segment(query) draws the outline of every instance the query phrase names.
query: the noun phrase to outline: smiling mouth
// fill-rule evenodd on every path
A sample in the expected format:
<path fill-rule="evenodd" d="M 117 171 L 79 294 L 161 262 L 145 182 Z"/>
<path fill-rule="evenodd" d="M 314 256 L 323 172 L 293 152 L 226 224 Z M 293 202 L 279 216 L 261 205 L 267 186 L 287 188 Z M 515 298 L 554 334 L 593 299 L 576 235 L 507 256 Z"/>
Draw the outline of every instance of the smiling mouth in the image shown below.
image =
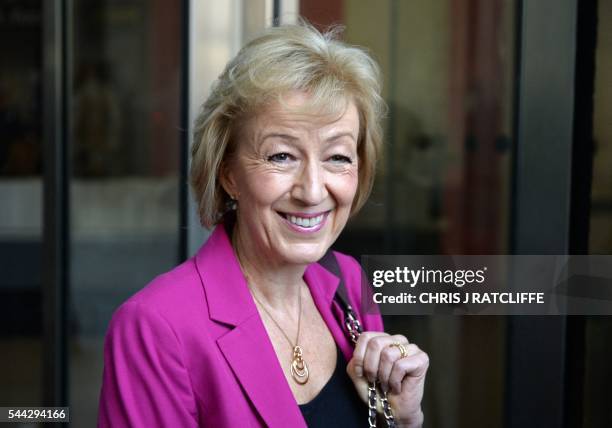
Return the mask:
<path fill-rule="evenodd" d="M 315 216 L 309 215 L 307 217 L 303 217 L 298 215 L 279 212 L 277 212 L 280 216 L 284 218 L 294 225 L 304 228 L 314 228 L 318 226 L 322 222 L 326 216 L 331 210 L 319 214 Z"/>

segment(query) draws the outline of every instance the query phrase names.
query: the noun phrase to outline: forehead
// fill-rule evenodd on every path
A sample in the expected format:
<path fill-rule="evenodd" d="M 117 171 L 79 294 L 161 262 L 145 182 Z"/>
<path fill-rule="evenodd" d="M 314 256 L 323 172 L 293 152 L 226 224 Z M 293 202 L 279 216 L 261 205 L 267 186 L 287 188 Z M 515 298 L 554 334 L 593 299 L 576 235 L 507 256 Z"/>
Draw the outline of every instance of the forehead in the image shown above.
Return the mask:
<path fill-rule="evenodd" d="M 297 91 L 286 94 L 277 100 L 261 108 L 244 123 L 245 131 L 258 133 L 273 128 L 288 128 L 296 131 L 315 131 L 322 132 L 338 130 L 353 132 L 357 138 L 359 129 L 359 115 L 357 107 L 352 99 L 343 98 L 336 100 L 330 101 L 331 109 L 329 105 L 322 111 L 318 103 L 313 101 L 307 93 Z"/>

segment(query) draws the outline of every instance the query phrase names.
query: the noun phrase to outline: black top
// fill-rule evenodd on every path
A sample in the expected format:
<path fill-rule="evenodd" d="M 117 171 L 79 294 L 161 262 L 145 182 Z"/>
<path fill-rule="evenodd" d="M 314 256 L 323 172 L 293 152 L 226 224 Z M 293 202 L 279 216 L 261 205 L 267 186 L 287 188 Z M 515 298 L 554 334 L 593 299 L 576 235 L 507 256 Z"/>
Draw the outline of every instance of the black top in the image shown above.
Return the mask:
<path fill-rule="evenodd" d="M 337 359 L 335 369 L 330 379 L 318 394 L 309 402 L 298 406 L 309 428 L 321 428 L 328 427 L 367 427 L 368 407 L 359 397 L 352 381 L 346 372 L 346 362 L 340 349 L 336 345 Z"/>

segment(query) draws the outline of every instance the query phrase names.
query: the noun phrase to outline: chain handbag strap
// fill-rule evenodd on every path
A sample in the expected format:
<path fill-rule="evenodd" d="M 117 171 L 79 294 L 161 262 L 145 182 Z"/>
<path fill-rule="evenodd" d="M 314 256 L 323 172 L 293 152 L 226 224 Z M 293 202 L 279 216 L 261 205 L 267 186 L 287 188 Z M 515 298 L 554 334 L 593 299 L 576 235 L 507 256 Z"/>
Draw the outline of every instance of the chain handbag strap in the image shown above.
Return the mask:
<path fill-rule="evenodd" d="M 343 309 L 344 315 L 344 325 L 349 338 L 353 344 L 356 344 L 359 337 L 363 330 L 361 325 L 348 299 L 342 273 L 340 269 L 336 257 L 330 249 L 324 256 L 319 263 L 328 270 L 335 274 L 340 279 L 337 291 L 334 297 Z M 377 387 L 376 382 L 368 382 L 368 423 L 370 428 L 376 428 L 377 424 L 377 402 L 379 393 L 385 421 L 388 428 L 396 428 L 395 420 L 387 398 L 387 393 L 381 389 Z"/>
<path fill-rule="evenodd" d="M 362 331 L 362 327 L 350 304 L 343 304 L 345 317 L 345 326 L 350 339 L 355 345 Z M 377 408 L 377 402 L 378 390 L 375 382 L 368 382 L 368 422 L 370 428 L 376 428 Z M 395 420 L 388 401 L 386 392 L 381 390 L 380 393 L 380 398 L 384 417 L 388 428 L 396 428 Z M 342 297 L 338 300 L 342 301 Z"/>

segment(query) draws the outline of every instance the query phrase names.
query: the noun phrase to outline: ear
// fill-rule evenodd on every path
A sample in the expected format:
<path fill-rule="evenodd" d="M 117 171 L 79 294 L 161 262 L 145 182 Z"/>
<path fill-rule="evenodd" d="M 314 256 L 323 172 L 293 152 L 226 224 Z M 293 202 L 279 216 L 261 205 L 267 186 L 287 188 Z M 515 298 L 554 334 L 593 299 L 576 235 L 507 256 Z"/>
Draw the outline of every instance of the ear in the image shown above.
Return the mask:
<path fill-rule="evenodd" d="M 231 165 L 225 160 L 221 165 L 220 169 L 219 178 L 220 183 L 222 187 L 231 197 L 235 197 L 238 193 L 238 187 L 236 183 L 235 175 L 232 170 Z"/>

